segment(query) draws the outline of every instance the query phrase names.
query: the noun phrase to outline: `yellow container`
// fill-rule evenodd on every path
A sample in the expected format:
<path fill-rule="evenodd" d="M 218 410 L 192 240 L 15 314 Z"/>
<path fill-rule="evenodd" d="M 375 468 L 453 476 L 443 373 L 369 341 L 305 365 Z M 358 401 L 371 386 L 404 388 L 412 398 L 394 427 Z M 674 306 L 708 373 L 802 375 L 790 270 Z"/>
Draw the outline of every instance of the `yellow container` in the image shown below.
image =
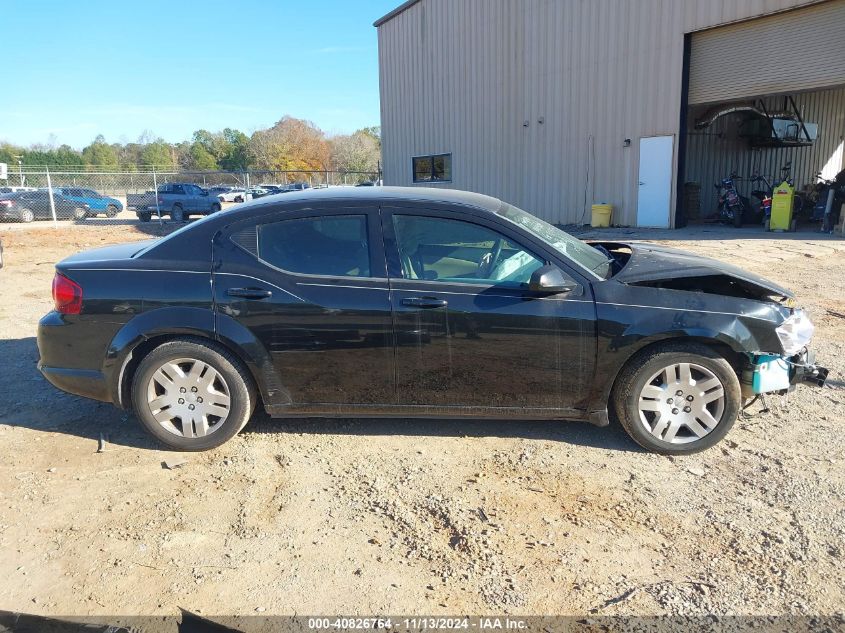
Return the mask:
<path fill-rule="evenodd" d="M 776 186 L 773 193 L 769 225 L 769 230 L 774 231 L 791 231 L 794 197 L 794 187 L 784 180 L 780 185 Z"/>
<path fill-rule="evenodd" d="M 609 227 L 611 224 L 613 206 L 608 204 L 594 204 L 592 207 L 592 214 L 591 227 Z"/>

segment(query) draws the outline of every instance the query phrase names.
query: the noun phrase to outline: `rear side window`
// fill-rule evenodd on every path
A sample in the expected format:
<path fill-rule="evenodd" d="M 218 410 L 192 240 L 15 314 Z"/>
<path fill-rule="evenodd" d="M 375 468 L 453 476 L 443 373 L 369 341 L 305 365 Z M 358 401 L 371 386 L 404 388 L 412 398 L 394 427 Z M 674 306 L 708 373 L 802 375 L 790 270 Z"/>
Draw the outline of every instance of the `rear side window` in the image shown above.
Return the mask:
<path fill-rule="evenodd" d="M 370 261 L 366 215 L 333 215 L 327 216 L 284 220 L 257 226 L 257 257 L 272 266 L 293 273 L 311 275 L 362 277 L 370 277 Z"/>

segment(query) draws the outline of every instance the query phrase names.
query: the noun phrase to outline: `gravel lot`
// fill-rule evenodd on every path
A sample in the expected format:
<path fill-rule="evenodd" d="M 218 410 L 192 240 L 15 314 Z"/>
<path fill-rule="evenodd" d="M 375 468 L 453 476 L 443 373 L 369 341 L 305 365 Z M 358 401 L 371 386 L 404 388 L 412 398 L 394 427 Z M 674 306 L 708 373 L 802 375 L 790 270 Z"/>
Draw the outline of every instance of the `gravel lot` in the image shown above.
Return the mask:
<path fill-rule="evenodd" d="M 689 458 L 667 458 L 641 452 L 618 428 L 600 429 L 578 423 L 373 420 L 271 420 L 259 413 L 241 435 L 214 452 L 187 455 L 184 466 L 168 471 L 161 462 L 179 455 L 163 451 L 146 438 L 131 414 L 55 391 L 36 371 L 35 329 L 38 318 L 49 309 L 53 262 L 81 249 L 149 237 L 130 221 L 117 227 L 94 222 L 64 228 L 0 226 L 7 259 L 0 282 L 0 609 L 64 615 L 178 614 L 178 606 L 205 614 L 411 614 L 501 613 L 536 614 L 841 614 L 845 609 L 843 546 L 845 539 L 845 382 L 845 241 L 815 234 L 766 236 L 754 229 L 699 229 L 670 232 L 603 231 L 600 235 L 663 242 L 736 263 L 794 289 L 815 318 L 818 359 L 832 369 L 825 389 L 802 388 L 785 402 L 772 397 L 768 413 L 756 406 L 718 447 Z M 100 434 L 109 437 L 106 452 L 96 453 Z"/>

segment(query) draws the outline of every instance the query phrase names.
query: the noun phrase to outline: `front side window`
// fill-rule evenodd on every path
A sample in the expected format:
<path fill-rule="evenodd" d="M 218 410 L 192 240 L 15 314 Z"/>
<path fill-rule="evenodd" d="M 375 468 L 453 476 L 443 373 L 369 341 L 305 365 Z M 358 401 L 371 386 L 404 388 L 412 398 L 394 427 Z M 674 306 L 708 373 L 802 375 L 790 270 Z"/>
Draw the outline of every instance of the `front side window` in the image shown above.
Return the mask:
<path fill-rule="evenodd" d="M 294 273 L 310 275 L 361 277 L 370 277 L 370 262 L 366 215 L 333 215 L 279 221 L 257 226 L 257 256 L 263 261 L 277 268 Z"/>
<path fill-rule="evenodd" d="M 416 183 L 429 182 L 452 182 L 452 154 L 438 154 L 440 155 L 420 156 L 412 158 L 413 180 Z"/>
<path fill-rule="evenodd" d="M 517 288 L 527 287 L 533 272 L 543 266 L 545 262 L 498 232 L 472 223 L 457 220 L 406 215 L 394 215 L 393 220 L 403 279 L 435 281 L 450 283 L 468 283 Z"/>

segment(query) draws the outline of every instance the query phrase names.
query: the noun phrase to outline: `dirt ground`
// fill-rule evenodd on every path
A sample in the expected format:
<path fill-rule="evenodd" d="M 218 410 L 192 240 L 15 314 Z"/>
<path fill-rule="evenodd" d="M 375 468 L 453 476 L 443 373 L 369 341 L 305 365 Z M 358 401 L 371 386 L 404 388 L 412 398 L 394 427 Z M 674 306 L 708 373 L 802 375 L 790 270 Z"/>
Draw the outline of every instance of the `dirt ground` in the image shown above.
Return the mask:
<path fill-rule="evenodd" d="M 841 614 L 845 609 L 843 546 L 845 539 L 845 382 L 845 241 L 816 234 L 766 236 L 756 230 L 606 231 L 603 236 L 658 241 L 736 263 L 794 289 L 815 320 L 818 359 L 832 370 L 825 389 L 801 388 L 784 402 L 772 397 L 768 413 L 756 406 L 718 447 L 689 458 L 667 458 L 642 452 L 617 428 L 601 429 L 578 423 L 378 420 L 272 420 L 258 413 L 240 436 L 213 452 L 186 455 L 183 467 L 168 471 L 161 462 L 180 455 L 161 450 L 146 437 L 131 414 L 55 391 L 36 371 L 35 323 L 51 307 L 50 290 L 54 262 L 83 248 L 150 237 L 130 222 L 122 226 L 0 227 L 7 257 L 0 282 L 0 609 L 63 615 L 176 614 L 181 607 L 206 614 L 484 614 Z M 105 452 L 96 452 L 101 434 L 108 438 Z"/>

